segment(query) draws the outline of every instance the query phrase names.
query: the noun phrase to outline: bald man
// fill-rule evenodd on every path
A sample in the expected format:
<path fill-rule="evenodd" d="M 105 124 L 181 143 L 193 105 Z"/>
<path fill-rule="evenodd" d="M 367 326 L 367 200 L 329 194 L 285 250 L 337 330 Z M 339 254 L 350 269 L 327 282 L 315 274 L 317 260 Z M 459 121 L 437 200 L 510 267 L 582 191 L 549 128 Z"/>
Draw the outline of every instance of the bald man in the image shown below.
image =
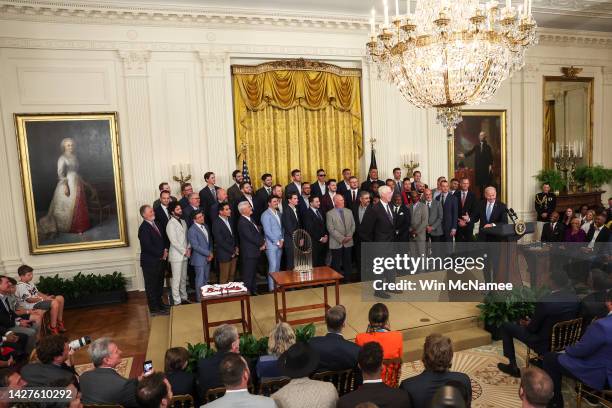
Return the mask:
<path fill-rule="evenodd" d="M 532 366 L 521 371 L 521 382 L 519 388 L 519 396 L 522 403 L 521 408 L 546 408 L 553 395 L 553 383 L 548 374 L 541 369 L 533 366 Z"/>

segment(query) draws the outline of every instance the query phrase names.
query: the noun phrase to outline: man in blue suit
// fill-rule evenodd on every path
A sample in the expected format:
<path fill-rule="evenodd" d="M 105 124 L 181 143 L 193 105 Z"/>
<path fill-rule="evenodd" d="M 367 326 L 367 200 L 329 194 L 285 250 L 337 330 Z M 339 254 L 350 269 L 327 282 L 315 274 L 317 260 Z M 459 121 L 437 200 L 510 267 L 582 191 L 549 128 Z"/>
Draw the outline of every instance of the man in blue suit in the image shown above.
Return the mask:
<path fill-rule="evenodd" d="M 609 312 L 607 316 L 593 322 L 587 329 L 580 341 L 574 345 L 566 348 L 564 353 L 548 353 L 544 359 L 544 368 L 553 380 L 554 386 L 554 397 L 549 406 L 563 408 L 563 397 L 561 391 L 562 376 L 576 379 L 590 387 L 599 390 L 609 389 L 612 384 L 612 290 L 608 290 L 606 298 L 606 306 Z"/>
<path fill-rule="evenodd" d="M 261 222 L 264 232 L 266 247 L 266 254 L 268 261 L 268 273 L 280 271 L 280 266 L 284 243 L 284 232 L 279 211 L 278 210 L 279 199 L 272 195 L 267 198 L 268 208 L 261 216 Z M 273 282 L 270 276 L 268 274 L 268 287 L 271 292 L 273 289 Z"/>
<path fill-rule="evenodd" d="M 188 231 L 188 240 L 191 246 L 191 253 L 190 264 L 195 268 L 195 276 L 196 298 L 197 302 L 201 302 L 201 288 L 208 283 L 209 278 L 210 266 L 213 256 L 213 252 L 212 237 L 210 231 L 205 223 L 204 213 L 199 209 L 192 214 L 193 224 Z"/>
<path fill-rule="evenodd" d="M 164 274 L 163 263 L 167 260 L 168 254 L 168 248 L 165 243 L 165 235 L 162 231 L 155 217 L 155 213 L 152 207 L 148 205 L 144 205 L 140 207 L 140 214 L 143 219 L 143 221 L 139 228 L 138 235 L 141 249 L 140 256 L 140 263 L 143 273 L 145 288 L 149 310 L 152 315 L 168 314 L 167 309 L 162 300 Z"/>

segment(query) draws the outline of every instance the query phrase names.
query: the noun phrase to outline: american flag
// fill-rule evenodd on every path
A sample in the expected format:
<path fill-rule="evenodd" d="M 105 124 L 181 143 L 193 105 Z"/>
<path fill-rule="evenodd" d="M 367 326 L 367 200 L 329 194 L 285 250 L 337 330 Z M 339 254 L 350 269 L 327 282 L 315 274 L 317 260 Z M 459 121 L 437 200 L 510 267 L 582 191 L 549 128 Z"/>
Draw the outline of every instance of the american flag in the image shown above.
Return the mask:
<path fill-rule="evenodd" d="M 246 182 L 251 183 L 248 167 L 246 162 L 243 158 L 242 167 L 243 182 Z"/>

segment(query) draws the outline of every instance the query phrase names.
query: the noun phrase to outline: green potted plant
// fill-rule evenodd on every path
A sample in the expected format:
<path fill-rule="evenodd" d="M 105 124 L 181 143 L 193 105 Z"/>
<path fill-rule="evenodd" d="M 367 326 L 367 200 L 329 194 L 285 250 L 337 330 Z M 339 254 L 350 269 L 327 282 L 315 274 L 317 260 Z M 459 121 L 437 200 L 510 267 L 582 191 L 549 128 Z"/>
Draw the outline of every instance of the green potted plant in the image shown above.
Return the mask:
<path fill-rule="evenodd" d="M 115 271 L 114 273 L 105 275 L 98 275 L 91 273 L 86 275 L 80 272 L 74 276 L 69 278 L 63 278 L 58 275 L 47 277 L 41 276 L 37 285 L 41 292 L 51 294 L 60 294 L 65 297 L 65 308 L 74 308 L 99 305 L 125 302 L 127 299 L 126 284 L 127 282 L 124 276 L 119 272 Z"/>
<path fill-rule="evenodd" d="M 553 191 L 558 194 L 559 192 L 564 190 L 566 186 L 566 182 L 561 172 L 553 169 L 542 169 L 534 176 L 540 184 L 548 183 Z"/>
<path fill-rule="evenodd" d="M 205 343 L 198 343 L 194 344 L 188 343 L 187 348 L 189 355 L 187 370 L 189 372 L 197 372 L 197 363 L 199 359 L 208 357 L 214 354 L 215 350 L 213 349 Z"/>
<path fill-rule="evenodd" d="M 491 292 L 486 295 L 482 303 L 476 306 L 480 309 L 480 320 L 484 321 L 485 329 L 491 333 L 494 340 L 501 340 L 501 327 L 504 323 L 517 321 L 528 316 L 532 316 L 535 309 L 535 302 L 543 295 L 549 291 L 544 287 L 540 287 L 532 289 L 527 287 L 518 287 L 507 293 Z"/>
<path fill-rule="evenodd" d="M 580 184 L 586 185 L 589 191 L 596 191 L 603 185 L 612 181 L 612 169 L 603 167 L 602 165 L 597 165 L 593 166 L 579 166 L 575 171 L 574 176 L 577 182 Z"/>

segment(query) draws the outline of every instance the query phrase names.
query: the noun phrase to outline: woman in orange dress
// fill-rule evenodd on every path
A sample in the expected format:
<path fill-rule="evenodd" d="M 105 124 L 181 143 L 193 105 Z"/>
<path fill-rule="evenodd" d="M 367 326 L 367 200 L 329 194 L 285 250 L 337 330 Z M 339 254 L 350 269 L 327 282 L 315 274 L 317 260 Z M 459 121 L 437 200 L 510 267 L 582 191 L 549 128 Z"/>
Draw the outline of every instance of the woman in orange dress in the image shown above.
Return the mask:
<path fill-rule="evenodd" d="M 365 333 L 360 333 L 356 336 L 355 343 L 361 347 L 366 343 L 371 342 L 378 342 L 381 346 L 383 350 L 383 357 L 385 360 L 394 359 L 401 359 L 403 354 L 403 339 L 402 334 L 398 331 L 391 331 L 389 323 L 389 312 L 387 306 L 382 303 L 376 303 L 370 308 L 369 315 L 369 324 Z M 383 366 L 382 378 L 387 379 L 386 371 L 387 367 Z M 397 384 L 388 384 L 388 386 L 396 387 Z"/>

